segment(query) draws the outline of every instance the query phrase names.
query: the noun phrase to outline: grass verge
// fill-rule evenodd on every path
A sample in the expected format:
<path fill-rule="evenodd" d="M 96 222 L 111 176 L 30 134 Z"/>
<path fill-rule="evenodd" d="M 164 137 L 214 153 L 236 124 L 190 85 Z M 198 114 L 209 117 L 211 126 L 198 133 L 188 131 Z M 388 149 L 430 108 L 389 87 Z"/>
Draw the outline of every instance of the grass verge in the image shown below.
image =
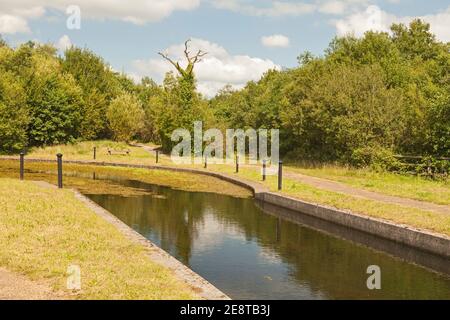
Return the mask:
<path fill-rule="evenodd" d="M 446 205 L 450 205 L 450 180 L 436 181 L 429 179 L 416 176 L 411 176 L 385 172 L 376 172 L 369 170 L 348 168 L 332 166 L 326 166 L 319 168 L 302 168 L 289 166 L 285 169 L 295 172 L 326 179 L 337 181 L 350 186 L 389 195 Z"/>
<path fill-rule="evenodd" d="M 6 178 L 0 178 L 0 260 L 0 266 L 26 275 L 33 280 L 49 282 L 54 291 L 72 294 L 66 290 L 67 268 L 72 265 L 78 265 L 81 269 L 82 291 L 73 297 L 80 299 L 191 299 L 196 297 L 192 289 L 175 277 L 170 270 L 152 262 L 143 248 L 127 239 L 113 226 L 97 216 L 82 203 L 78 201 L 71 190 L 59 190 L 39 186 L 32 182 L 23 182 Z"/>

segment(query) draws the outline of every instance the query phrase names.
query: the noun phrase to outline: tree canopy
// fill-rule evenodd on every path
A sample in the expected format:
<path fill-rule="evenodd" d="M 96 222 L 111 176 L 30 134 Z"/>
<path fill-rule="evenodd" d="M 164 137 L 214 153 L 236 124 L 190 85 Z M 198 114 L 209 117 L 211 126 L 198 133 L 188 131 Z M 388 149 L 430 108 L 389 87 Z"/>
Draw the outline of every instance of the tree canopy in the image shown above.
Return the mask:
<path fill-rule="evenodd" d="M 200 50 L 192 54 L 189 40 L 185 42 L 184 62 L 175 61 L 165 53 L 160 53 L 175 69 L 167 74 L 161 86 L 147 77 L 137 84 L 122 74 L 115 72 L 103 59 L 87 49 L 71 48 L 61 57 L 51 45 L 40 45 L 30 42 L 13 49 L 0 40 L 0 153 L 16 152 L 28 147 L 70 142 L 79 139 L 115 138 L 125 140 L 137 139 L 159 143 L 168 151 L 173 147 L 172 132 L 179 127 L 192 131 L 194 121 L 204 121 L 204 128 L 280 129 L 281 152 L 284 157 L 322 161 L 338 161 L 346 163 L 367 163 L 381 155 L 405 154 L 438 157 L 450 157 L 450 44 L 438 41 L 430 31 L 430 26 L 418 19 L 408 25 L 393 24 L 390 33 L 369 31 L 361 38 L 350 36 L 334 38 L 321 57 L 306 52 L 299 55 L 297 67 L 280 71 L 270 70 L 258 81 L 250 81 L 242 90 L 235 90 L 230 86 L 225 87 L 213 99 L 207 99 L 196 91 L 195 67 L 207 53 Z"/>

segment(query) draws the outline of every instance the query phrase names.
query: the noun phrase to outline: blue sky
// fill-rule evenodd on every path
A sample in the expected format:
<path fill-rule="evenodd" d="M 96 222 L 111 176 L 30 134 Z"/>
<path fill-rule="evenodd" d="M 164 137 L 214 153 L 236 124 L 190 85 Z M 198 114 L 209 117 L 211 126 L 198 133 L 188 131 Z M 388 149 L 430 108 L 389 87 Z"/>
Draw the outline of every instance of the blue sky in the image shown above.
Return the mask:
<path fill-rule="evenodd" d="M 200 90 L 206 94 L 211 95 L 228 83 L 240 88 L 247 80 L 257 80 L 266 69 L 296 66 L 296 58 L 301 52 L 308 50 L 320 55 L 334 36 L 349 33 L 360 35 L 368 29 L 386 30 L 392 22 L 407 22 L 416 17 L 425 17 L 441 40 L 450 42 L 450 0 L 301 0 L 260 1 L 246 0 L 136 0 L 132 1 L 78 0 L 2 0 L 0 7 L 0 33 L 10 44 L 15 45 L 28 40 L 53 43 L 62 49 L 72 44 L 89 48 L 103 57 L 118 71 L 124 71 L 137 79 L 145 74 L 160 81 L 166 71 L 170 70 L 170 65 L 161 60 L 157 53 L 170 47 L 168 54 L 181 60 L 182 44 L 187 38 L 193 38 L 192 46 L 210 52 L 199 68 L 198 73 Z M 66 26 L 67 15 L 65 11 L 68 5 L 78 5 L 81 11 L 81 30 L 69 30 Z"/>

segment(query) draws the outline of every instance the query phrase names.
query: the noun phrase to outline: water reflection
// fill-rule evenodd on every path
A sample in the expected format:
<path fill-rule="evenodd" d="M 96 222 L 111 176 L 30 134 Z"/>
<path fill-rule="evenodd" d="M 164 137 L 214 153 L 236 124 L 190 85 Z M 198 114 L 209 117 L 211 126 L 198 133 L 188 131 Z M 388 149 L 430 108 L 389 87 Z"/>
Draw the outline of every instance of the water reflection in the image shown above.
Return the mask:
<path fill-rule="evenodd" d="M 450 299 L 450 277 L 404 261 L 382 252 L 371 249 L 366 245 L 406 258 L 418 257 L 443 272 L 449 271 L 449 261 L 397 245 L 359 233 L 266 205 L 262 210 L 253 199 L 239 199 L 221 195 L 185 192 L 134 181 L 122 181 L 125 185 L 137 188 L 150 188 L 153 194 L 130 197 L 111 195 L 90 195 L 89 197 L 114 214 L 126 223 L 200 274 L 234 299 L 394 299 Z M 366 286 L 368 265 L 379 265 L 382 271 L 382 290 L 370 291 Z"/>

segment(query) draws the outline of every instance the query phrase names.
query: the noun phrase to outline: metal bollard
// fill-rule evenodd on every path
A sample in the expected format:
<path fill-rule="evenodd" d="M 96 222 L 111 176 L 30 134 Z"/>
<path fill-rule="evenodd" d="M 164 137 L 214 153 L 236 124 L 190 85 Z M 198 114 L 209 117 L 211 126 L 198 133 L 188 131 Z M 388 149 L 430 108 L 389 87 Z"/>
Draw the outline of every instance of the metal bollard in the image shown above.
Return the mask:
<path fill-rule="evenodd" d="M 98 148 L 94 147 L 93 150 L 93 159 L 96 160 L 96 149 Z"/>
<path fill-rule="evenodd" d="M 263 165 L 262 180 L 265 181 L 266 181 L 266 166 L 267 168 L 266 160 L 263 160 Z"/>
<path fill-rule="evenodd" d="M 57 155 L 58 174 L 58 188 L 62 189 L 63 187 L 62 169 L 62 158 L 64 156 L 60 153 L 58 154 Z"/>
<path fill-rule="evenodd" d="M 239 173 L 239 157 L 237 154 L 236 159 L 236 173 Z"/>
<path fill-rule="evenodd" d="M 278 190 L 281 191 L 282 189 L 282 184 L 283 180 L 282 176 L 283 172 L 283 162 L 281 161 L 279 161 L 279 165 L 278 180 Z"/>
<path fill-rule="evenodd" d="M 156 150 L 156 162 L 158 165 L 159 159 L 159 150 Z"/>
<path fill-rule="evenodd" d="M 24 152 L 21 152 L 20 155 L 20 180 L 24 180 L 24 154 L 25 156 Z"/>

